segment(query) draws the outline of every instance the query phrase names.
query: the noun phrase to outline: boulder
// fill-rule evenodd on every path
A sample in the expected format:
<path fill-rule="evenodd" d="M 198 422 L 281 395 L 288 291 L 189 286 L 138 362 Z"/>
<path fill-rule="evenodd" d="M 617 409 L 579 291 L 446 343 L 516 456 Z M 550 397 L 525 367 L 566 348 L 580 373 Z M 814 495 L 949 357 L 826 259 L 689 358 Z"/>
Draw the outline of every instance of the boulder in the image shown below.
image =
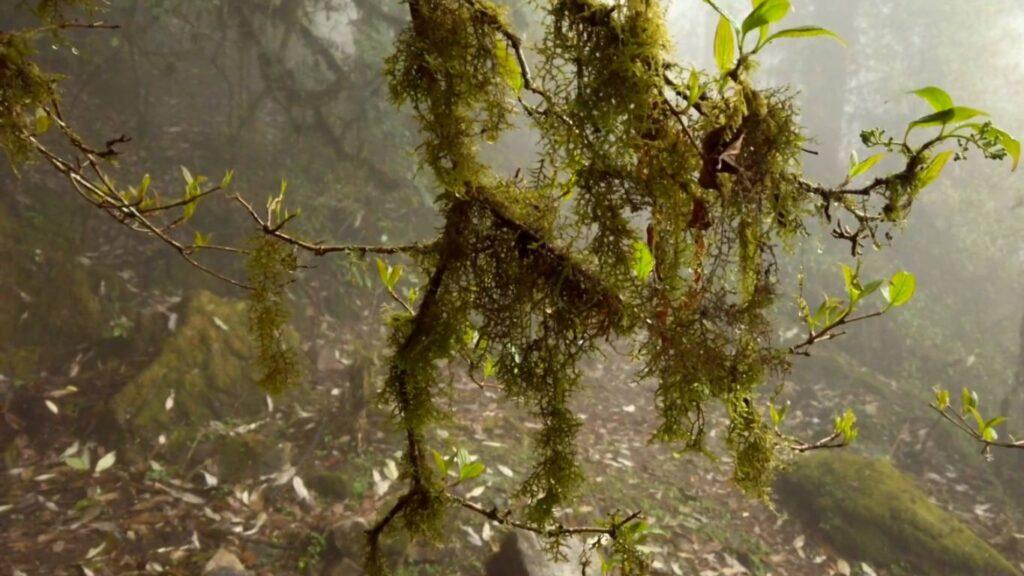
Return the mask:
<path fill-rule="evenodd" d="M 0 203 L 0 260 L 4 263 L 0 281 L 0 375 L 11 380 L 31 380 L 51 362 L 76 346 L 100 339 L 109 331 L 109 310 L 104 310 L 99 294 L 104 277 L 78 259 L 75 239 L 63 230 L 51 230 Z"/>
<path fill-rule="evenodd" d="M 584 543 L 577 539 L 569 539 L 566 547 L 562 549 L 563 559 L 557 561 L 552 559 L 536 535 L 528 532 L 511 532 L 503 538 L 499 550 L 485 562 L 485 576 L 581 576 L 599 576 L 601 572 L 601 560 L 595 556 L 585 572 L 581 572 L 579 558 L 584 549 Z"/>
<path fill-rule="evenodd" d="M 114 397 L 113 404 L 116 417 L 124 429 L 140 442 L 153 442 L 164 433 L 169 441 L 191 433 L 215 420 L 249 419 L 265 411 L 264 394 L 254 385 L 255 375 L 252 365 L 255 350 L 247 332 L 246 307 L 243 302 L 227 300 L 201 290 L 187 302 L 177 331 L 166 340 L 157 358 Z"/>
<path fill-rule="evenodd" d="M 206 564 L 203 571 L 203 576 L 248 576 L 249 572 L 246 571 L 244 566 L 234 554 L 221 547 Z"/>
<path fill-rule="evenodd" d="M 809 532 L 820 534 L 830 546 L 847 558 L 863 561 L 892 573 L 925 576 L 1019 576 L 1019 572 L 995 550 L 950 514 L 933 504 L 914 482 L 885 460 L 866 457 L 849 452 L 831 452 L 811 455 L 800 459 L 778 479 L 777 492 L 781 504 L 794 516 L 804 522 Z"/>

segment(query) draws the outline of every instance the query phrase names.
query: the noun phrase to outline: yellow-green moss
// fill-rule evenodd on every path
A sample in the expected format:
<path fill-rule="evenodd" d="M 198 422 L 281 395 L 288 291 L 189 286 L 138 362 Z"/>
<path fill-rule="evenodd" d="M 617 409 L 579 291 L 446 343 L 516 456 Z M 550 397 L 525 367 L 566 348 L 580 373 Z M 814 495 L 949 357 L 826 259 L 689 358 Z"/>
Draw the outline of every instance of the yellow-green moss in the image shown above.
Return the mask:
<path fill-rule="evenodd" d="M 87 268 L 75 259 L 76 253 L 69 238 L 40 228 L 28 219 L 20 219 L 0 205 L 0 260 L 8 264 L 0 278 L 0 373 L 20 379 L 29 378 L 42 368 L 68 345 L 77 345 L 103 337 L 107 327 L 102 305 L 97 293 L 102 275 Z"/>
<path fill-rule="evenodd" d="M 178 329 L 165 343 L 158 357 L 135 380 L 124 387 L 114 398 L 114 411 L 120 424 L 138 440 L 152 441 L 160 435 L 189 434 L 213 420 L 223 421 L 255 414 L 264 408 L 264 395 L 256 388 L 253 365 L 254 349 L 246 330 L 247 314 L 245 302 L 225 300 L 205 291 L 191 297 Z M 165 401 L 173 391 L 175 400 L 172 410 L 166 410 Z"/>
<path fill-rule="evenodd" d="M 844 555 L 901 573 L 942 576 L 1019 576 L 1018 572 L 997 552 L 952 516 L 931 502 L 915 484 L 886 461 L 844 452 L 815 455 L 800 459 L 779 479 L 777 488 L 781 502 L 796 515 L 804 519 L 836 549 Z"/>

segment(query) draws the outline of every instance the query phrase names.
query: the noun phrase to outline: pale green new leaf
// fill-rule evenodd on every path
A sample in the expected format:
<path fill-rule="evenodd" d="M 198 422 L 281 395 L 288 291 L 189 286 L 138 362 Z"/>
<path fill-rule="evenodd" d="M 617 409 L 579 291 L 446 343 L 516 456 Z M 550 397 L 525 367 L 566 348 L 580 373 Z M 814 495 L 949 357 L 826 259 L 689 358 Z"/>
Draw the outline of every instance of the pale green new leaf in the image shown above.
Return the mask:
<path fill-rule="evenodd" d="M 962 391 L 961 401 L 963 413 L 967 413 L 970 409 L 976 409 L 978 402 L 978 394 L 965 386 Z"/>
<path fill-rule="evenodd" d="M 743 34 L 747 34 L 751 31 L 778 21 L 784 18 L 788 13 L 791 7 L 790 0 L 766 0 L 758 5 L 744 20 L 741 27 Z"/>
<path fill-rule="evenodd" d="M 940 88 L 933 86 L 928 86 L 923 88 L 910 92 L 925 100 L 938 112 L 953 108 L 954 104 L 950 95 Z"/>
<path fill-rule="evenodd" d="M 695 104 L 700 97 L 702 92 L 700 84 L 700 79 L 698 74 L 695 70 L 691 72 L 688 83 L 688 104 L 691 106 Z"/>
<path fill-rule="evenodd" d="M 921 172 L 919 177 L 919 181 L 922 188 L 926 187 L 937 179 L 946 165 L 953 155 L 953 151 L 944 151 L 933 158 L 929 163 Z"/>
<path fill-rule="evenodd" d="M 474 461 L 468 463 L 460 468 L 459 475 L 459 480 L 470 480 L 479 477 L 485 470 L 485 465 L 478 461 Z"/>
<path fill-rule="evenodd" d="M 524 87 L 524 82 L 521 69 L 515 55 L 508 47 L 504 41 L 499 39 L 495 48 L 495 64 L 499 73 L 514 92 L 518 94 Z"/>
<path fill-rule="evenodd" d="M 646 243 L 637 240 L 633 245 L 632 270 L 635 276 L 641 281 L 646 281 L 654 269 L 654 258 Z"/>
<path fill-rule="evenodd" d="M 789 38 L 826 37 L 834 40 L 844 46 L 847 46 L 847 42 L 838 34 L 828 29 L 816 26 L 802 26 L 779 31 L 767 37 L 759 46 L 764 46 L 778 39 Z"/>
<path fill-rule="evenodd" d="M 853 179 L 867 172 L 877 164 L 885 155 L 885 152 L 873 155 L 868 158 L 853 165 L 848 173 L 848 178 Z"/>
<path fill-rule="evenodd" d="M 733 67 L 736 57 L 736 37 L 734 27 L 724 15 L 719 19 L 714 42 L 714 54 L 717 65 L 719 69 L 722 73 L 729 71 Z"/>
<path fill-rule="evenodd" d="M 51 125 L 51 118 L 43 108 L 37 108 L 35 116 L 35 131 L 38 136 L 48 131 Z"/>
<path fill-rule="evenodd" d="M 911 273 L 904 271 L 900 271 L 893 275 L 888 284 L 883 290 L 883 295 L 889 304 L 889 307 L 896 307 L 903 306 L 911 300 L 916 290 L 916 278 Z"/>
<path fill-rule="evenodd" d="M 393 274 L 393 269 L 381 259 L 376 259 L 376 264 L 379 276 L 383 284 L 391 290 L 394 286 L 392 282 Z"/>
<path fill-rule="evenodd" d="M 1011 171 L 1015 171 L 1018 167 L 1021 159 L 1021 145 L 1020 141 L 1011 136 L 1006 132 L 999 130 L 999 135 L 1001 144 L 1007 152 L 1012 161 Z"/>
<path fill-rule="evenodd" d="M 436 450 L 432 450 L 435 466 L 442 476 L 446 476 L 448 472 L 448 464 L 446 460 L 442 454 Z"/>
<path fill-rule="evenodd" d="M 910 123 L 908 128 L 908 132 L 915 128 L 921 127 L 944 126 L 949 124 L 962 122 L 980 116 L 988 116 L 988 113 L 973 108 L 961 106 L 957 106 L 947 109 L 924 116 Z"/>

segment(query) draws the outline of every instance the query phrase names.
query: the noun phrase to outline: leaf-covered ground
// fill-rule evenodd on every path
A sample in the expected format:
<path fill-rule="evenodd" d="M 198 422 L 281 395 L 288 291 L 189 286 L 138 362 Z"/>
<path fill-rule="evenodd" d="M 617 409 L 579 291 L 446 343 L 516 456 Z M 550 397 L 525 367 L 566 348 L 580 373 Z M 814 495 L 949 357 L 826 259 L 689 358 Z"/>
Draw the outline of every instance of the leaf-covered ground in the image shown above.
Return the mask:
<path fill-rule="evenodd" d="M 345 371 L 319 373 L 314 386 L 292 403 L 268 402 L 264 413 L 248 421 L 224 421 L 205 430 L 212 436 L 257 439 L 290 455 L 279 468 L 231 482 L 232 471 L 214 456 L 174 465 L 158 441 L 143 453 L 110 454 L 123 442 L 102 419 L 106 402 L 134 373 L 83 361 L 60 376 L 37 381 L 27 405 L 7 415 L 5 469 L 0 482 L 0 565 L 11 574 L 196 574 L 220 546 L 233 551 L 254 574 L 346 573 L 338 557 L 352 533 L 331 531 L 333 526 L 361 517 L 368 521 L 398 493 L 399 439 L 389 432 L 387 415 L 370 410 L 365 422 L 354 425 L 348 407 L 342 405 Z M 767 503 L 747 499 L 730 482 L 730 461 L 680 454 L 648 441 L 654 426 L 650 385 L 631 382 L 624 359 L 592 368 L 575 407 L 586 417 L 579 444 L 589 479 L 586 495 L 564 521 L 588 523 L 616 511 L 643 510 L 655 531 L 646 545 L 657 574 L 714 576 L 748 574 L 766 575 L 885 574 L 884 568 L 837 554 L 822 537 Z M 527 437 L 536 426 L 527 415 L 500 399 L 500 391 L 455 377 L 448 398 L 454 417 L 433 431 L 432 445 L 442 452 L 464 447 L 488 467 L 481 477 L 459 489 L 466 498 L 486 506 L 503 505 L 527 472 L 532 454 Z M 1015 562 L 1024 561 L 1024 534 L 999 528 L 1014 525 L 1003 503 L 992 500 L 990 484 L 969 470 L 942 463 L 919 470 L 920 483 L 932 497 Z M 480 574 L 486 557 L 497 548 L 504 529 L 467 512 L 453 511 L 448 519 L 447 541 L 438 546 L 397 542 L 394 548 L 406 556 L 398 574 Z M 813 433 L 845 400 L 830 386 L 812 383 L 796 388 L 812 395 L 791 410 L 791 426 Z M 895 450 L 930 451 L 931 420 L 907 421 Z M 885 403 L 880 391 L 866 390 L 866 405 Z M 338 366 L 346 366 L 355 352 L 342 346 Z M 182 410 L 181 405 L 161 397 L 165 411 Z M 715 417 L 720 435 L 724 421 Z"/>

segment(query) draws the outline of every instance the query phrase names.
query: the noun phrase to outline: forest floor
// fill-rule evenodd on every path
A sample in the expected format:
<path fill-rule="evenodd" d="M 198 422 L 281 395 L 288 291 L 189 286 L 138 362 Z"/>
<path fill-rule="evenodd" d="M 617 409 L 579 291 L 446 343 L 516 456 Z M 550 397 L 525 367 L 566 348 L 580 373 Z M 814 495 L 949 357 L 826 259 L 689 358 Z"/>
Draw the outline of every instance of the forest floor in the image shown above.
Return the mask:
<path fill-rule="evenodd" d="M 103 434 L 83 435 L 79 419 L 60 411 L 62 393 L 81 394 L 91 379 L 97 403 L 104 395 L 95 384 L 102 373 L 116 386 L 108 371 L 83 371 L 74 378 L 38 384 L 39 401 L 30 420 L 17 422 L 23 430 L 8 448 L 8 464 L 0 479 L 0 575 L 197 574 L 218 547 L 230 549 L 253 574 L 320 574 L 339 536 L 331 527 L 359 518 L 370 521 L 400 493 L 397 465 L 401 443 L 384 414 L 371 412 L 366 439 L 358 443 L 338 410 L 337 383 L 329 377 L 295 403 L 273 407 L 259 420 L 231 423 L 225 433 L 254 433 L 274 421 L 276 443 L 293 445 L 302 456 L 276 472 L 227 483 L 201 464 L 183 469 L 161 462 L 158 449 L 148 458 L 117 458 L 102 448 Z M 655 574 L 679 576 L 885 574 L 881 568 L 841 557 L 770 503 L 745 497 L 730 481 L 730 459 L 676 453 L 669 447 L 648 442 L 655 424 L 652 385 L 634 382 L 611 361 L 588 372 L 576 408 L 585 421 L 578 443 L 589 481 L 579 504 L 565 515 L 565 523 L 590 523 L 612 513 L 642 510 L 654 530 L 644 548 L 654 560 Z M 454 416 L 433 430 L 431 444 L 441 451 L 465 448 L 488 466 L 484 475 L 459 489 L 464 497 L 485 506 L 504 506 L 527 473 L 531 457 L 528 436 L 536 427 L 529 415 L 501 399 L 499 390 L 454 378 L 448 400 Z M 447 540 L 437 546 L 419 544 L 404 546 L 407 558 L 397 575 L 483 574 L 483 561 L 498 548 L 504 529 L 464 511 L 454 511 L 447 517 Z M 978 496 L 972 483 L 950 467 L 919 472 L 930 495 L 991 542 L 1023 539 L 1024 534 L 998 532 L 1000 510 Z M 720 415 L 709 420 L 713 448 L 725 425 Z M 324 482 L 332 476 L 341 483 L 335 490 Z M 822 405 L 825 415 L 837 407 Z"/>

